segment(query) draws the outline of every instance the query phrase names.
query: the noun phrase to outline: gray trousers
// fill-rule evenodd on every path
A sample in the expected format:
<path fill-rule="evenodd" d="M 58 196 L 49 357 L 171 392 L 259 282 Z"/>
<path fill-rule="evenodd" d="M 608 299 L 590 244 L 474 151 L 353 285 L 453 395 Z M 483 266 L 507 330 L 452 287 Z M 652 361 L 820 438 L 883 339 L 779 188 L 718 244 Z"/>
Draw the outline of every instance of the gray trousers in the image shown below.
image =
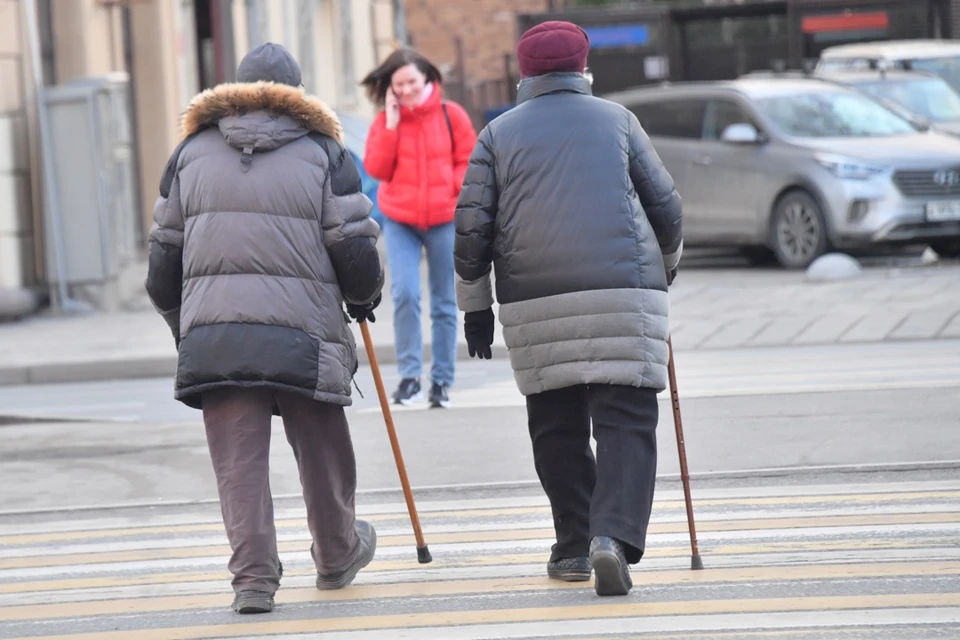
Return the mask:
<path fill-rule="evenodd" d="M 306 507 L 308 525 L 313 541 L 312 549 L 317 570 L 324 575 L 341 571 L 353 562 L 359 552 L 360 542 L 355 530 L 356 461 L 343 407 L 319 402 L 297 394 L 261 389 L 224 389 L 203 393 L 203 415 L 209 449 L 217 482 L 222 515 L 232 554 L 228 567 L 234 577 L 232 583 L 235 591 L 251 589 L 274 593 L 279 586 L 280 571 L 272 497 L 269 482 L 269 460 L 272 408 L 274 401 L 279 406 L 287 438 L 296 459 Z"/>

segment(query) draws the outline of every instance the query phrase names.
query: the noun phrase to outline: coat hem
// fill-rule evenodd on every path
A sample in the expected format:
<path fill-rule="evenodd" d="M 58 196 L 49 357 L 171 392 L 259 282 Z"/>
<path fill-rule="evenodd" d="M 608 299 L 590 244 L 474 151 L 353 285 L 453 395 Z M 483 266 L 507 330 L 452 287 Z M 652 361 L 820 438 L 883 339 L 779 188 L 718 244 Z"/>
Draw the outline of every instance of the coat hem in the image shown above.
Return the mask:
<path fill-rule="evenodd" d="M 262 388 L 295 393 L 322 402 L 347 407 L 353 404 L 352 398 L 348 395 L 325 392 L 269 381 L 221 380 L 176 389 L 174 395 L 175 399 L 192 408 L 202 410 L 202 393 L 227 388 L 247 389 Z"/>

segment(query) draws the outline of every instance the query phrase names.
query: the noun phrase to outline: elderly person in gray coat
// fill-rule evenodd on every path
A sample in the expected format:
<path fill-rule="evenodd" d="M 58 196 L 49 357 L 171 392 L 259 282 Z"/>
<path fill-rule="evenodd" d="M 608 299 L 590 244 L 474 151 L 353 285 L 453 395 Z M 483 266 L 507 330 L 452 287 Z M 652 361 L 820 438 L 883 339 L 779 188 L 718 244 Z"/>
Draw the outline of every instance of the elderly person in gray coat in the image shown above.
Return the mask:
<path fill-rule="evenodd" d="M 466 314 L 465 333 L 471 355 L 489 358 L 494 328 L 491 264 L 495 269 L 500 321 L 520 392 L 525 395 L 536 470 L 552 507 L 557 539 L 547 566 L 548 576 L 567 581 L 589 580 L 594 570 L 598 595 L 626 594 L 632 586 L 628 566 L 641 560 L 653 501 L 657 456 L 658 393 L 667 386 L 668 289 L 681 255 L 681 202 L 672 182 L 635 116 L 621 106 L 592 96 L 588 79 L 584 75 L 589 39 L 580 27 L 564 22 L 547 22 L 531 29 L 519 41 L 517 52 L 522 77 L 516 107 L 493 121 L 481 132 L 469 165 L 455 215 L 455 258 L 458 304 Z M 590 445 L 591 420 L 597 445 L 596 459 Z"/>
<path fill-rule="evenodd" d="M 356 345 L 342 306 L 356 319 L 373 321 L 384 280 L 376 244 L 380 229 L 370 217 L 372 203 L 361 191 L 361 175 L 343 144 L 342 128 L 332 109 L 302 92 L 300 68 L 285 48 L 268 43 L 248 53 L 238 67 L 238 83 L 219 85 L 193 99 L 182 120 L 183 140 L 170 159 L 162 179 L 151 232 L 147 293 L 172 330 L 180 352 L 174 396 L 189 406 L 202 410 L 225 526 L 233 554 L 229 563 L 236 595 L 233 608 L 240 613 L 271 612 L 282 572 L 278 553 L 268 469 L 272 414 L 280 415 L 300 472 L 319 590 L 346 587 L 375 554 L 376 533 L 370 524 L 355 519 L 356 464 L 344 408 L 351 404 L 351 382 L 358 368 Z"/>

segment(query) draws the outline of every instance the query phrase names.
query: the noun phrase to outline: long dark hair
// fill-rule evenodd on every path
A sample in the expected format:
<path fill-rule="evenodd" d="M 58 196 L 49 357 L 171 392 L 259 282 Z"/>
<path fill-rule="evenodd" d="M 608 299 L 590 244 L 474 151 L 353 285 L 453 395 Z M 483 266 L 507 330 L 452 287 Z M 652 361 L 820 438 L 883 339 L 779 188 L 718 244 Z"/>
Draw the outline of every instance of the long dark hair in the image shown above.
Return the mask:
<path fill-rule="evenodd" d="M 384 106 L 386 94 L 391 85 L 392 77 L 397 70 L 411 64 L 415 65 L 426 77 L 427 82 L 438 84 L 442 83 L 442 74 L 436 66 L 415 50 L 407 47 L 401 47 L 394 51 L 382 64 L 372 71 L 359 84 L 365 87 L 369 99 L 380 109 Z"/>

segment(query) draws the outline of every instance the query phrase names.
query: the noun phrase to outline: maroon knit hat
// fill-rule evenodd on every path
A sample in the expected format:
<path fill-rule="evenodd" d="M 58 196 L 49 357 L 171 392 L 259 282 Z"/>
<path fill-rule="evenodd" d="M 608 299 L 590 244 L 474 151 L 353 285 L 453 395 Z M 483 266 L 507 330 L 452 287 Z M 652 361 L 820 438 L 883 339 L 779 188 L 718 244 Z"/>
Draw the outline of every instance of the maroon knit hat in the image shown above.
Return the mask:
<path fill-rule="evenodd" d="M 572 23 L 563 21 L 548 21 L 531 28 L 522 35 L 518 43 L 516 52 L 521 75 L 526 78 L 554 72 L 584 72 L 590 44 L 589 38 L 584 30 Z"/>

